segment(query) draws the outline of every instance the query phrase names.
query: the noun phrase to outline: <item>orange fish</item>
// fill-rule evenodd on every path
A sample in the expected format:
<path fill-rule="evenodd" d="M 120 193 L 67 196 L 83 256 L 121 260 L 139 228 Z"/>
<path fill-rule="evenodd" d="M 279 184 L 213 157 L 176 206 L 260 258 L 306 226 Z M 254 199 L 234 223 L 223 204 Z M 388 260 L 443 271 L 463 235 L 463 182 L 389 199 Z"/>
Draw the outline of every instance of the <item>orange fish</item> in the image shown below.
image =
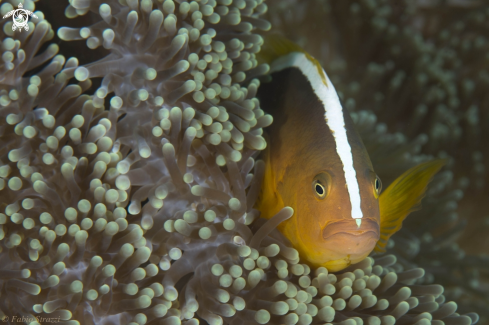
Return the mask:
<path fill-rule="evenodd" d="M 418 208 L 429 182 L 444 164 L 445 160 L 436 160 L 420 164 L 404 173 L 381 194 L 381 182 L 374 170 L 367 152 L 347 111 L 342 107 L 335 89 L 327 75 L 318 62 L 298 46 L 286 40 L 274 37 L 265 40 L 266 47 L 262 51 L 260 60 L 270 64 L 271 83 L 262 82 L 258 95 L 262 107 L 273 116 L 274 122 L 266 132 L 268 143 L 264 155 L 266 169 L 261 193 L 256 208 L 261 211 L 261 217 L 269 219 L 287 205 L 294 209 L 294 216 L 281 223 L 278 228 L 297 250 L 304 261 L 315 267 L 325 267 L 332 272 L 341 270 L 362 260 L 374 250 L 383 251 L 390 236 L 401 228 L 402 222 L 408 214 Z"/>

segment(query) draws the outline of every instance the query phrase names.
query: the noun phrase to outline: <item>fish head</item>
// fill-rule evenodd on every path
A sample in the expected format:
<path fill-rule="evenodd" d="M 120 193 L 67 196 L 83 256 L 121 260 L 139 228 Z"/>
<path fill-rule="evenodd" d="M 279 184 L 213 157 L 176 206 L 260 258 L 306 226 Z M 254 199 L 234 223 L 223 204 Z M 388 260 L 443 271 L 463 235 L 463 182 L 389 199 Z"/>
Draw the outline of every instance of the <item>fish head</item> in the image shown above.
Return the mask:
<path fill-rule="evenodd" d="M 345 180 L 344 174 L 341 166 L 334 167 L 334 161 L 325 164 L 331 167 L 320 170 L 314 168 L 314 161 L 308 163 L 300 162 L 302 173 L 298 169 L 291 174 L 288 183 L 285 176 L 282 191 L 283 200 L 294 209 L 294 220 L 286 225 L 291 228 L 287 236 L 298 249 L 304 259 L 309 263 L 317 267 L 322 266 L 333 272 L 359 262 L 371 253 L 380 237 L 380 230 L 379 195 L 381 188 L 380 180 L 368 163 L 357 169 L 357 177 L 361 201 L 362 218 L 360 222 L 352 216 L 352 206 Z M 297 233 L 292 233 L 293 228 Z M 296 177 L 302 174 L 304 177 Z"/>
<path fill-rule="evenodd" d="M 317 211 L 315 212 L 320 221 L 321 236 L 320 240 L 323 256 L 327 255 L 328 260 L 324 261 L 322 265 L 333 271 L 337 268 L 342 268 L 350 264 L 354 264 L 359 262 L 369 255 L 374 248 L 380 236 L 380 218 L 379 203 L 378 199 L 380 191 L 380 180 L 372 170 L 368 169 L 363 173 L 356 173 L 360 191 L 362 218 L 353 218 L 350 198 L 348 196 L 347 190 L 340 178 L 339 180 L 333 179 L 329 196 L 324 197 L 324 199 L 316 198 Z"/>

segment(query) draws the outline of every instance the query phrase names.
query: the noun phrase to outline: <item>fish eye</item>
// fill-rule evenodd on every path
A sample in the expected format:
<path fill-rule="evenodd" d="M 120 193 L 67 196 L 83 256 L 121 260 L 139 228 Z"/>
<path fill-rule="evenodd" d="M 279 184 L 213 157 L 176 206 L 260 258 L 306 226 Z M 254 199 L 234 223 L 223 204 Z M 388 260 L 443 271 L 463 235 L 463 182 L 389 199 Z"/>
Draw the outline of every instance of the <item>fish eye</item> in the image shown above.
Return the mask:
<path fill-rule="evenodd" d="M 316 198 L 323 200 L 329 193 L 331 185 L 331 176 L 327 173 L 323 172 L 315 176 L 312 185 L 313 192 Z"/>
<path fill-rule="evenodd" d="M 323 197 L 325 194 L 325 189 L 323 185 L 318 181 L 317 183 L 316 181 L 315 187 L 316 193 L 319 197 Z"/>
<path fill-rule="evenodd" d="M 374 182 L 375 196 L 377 199 L 382 189 L 382 184 L 380 179 L 377 175 Z"/>

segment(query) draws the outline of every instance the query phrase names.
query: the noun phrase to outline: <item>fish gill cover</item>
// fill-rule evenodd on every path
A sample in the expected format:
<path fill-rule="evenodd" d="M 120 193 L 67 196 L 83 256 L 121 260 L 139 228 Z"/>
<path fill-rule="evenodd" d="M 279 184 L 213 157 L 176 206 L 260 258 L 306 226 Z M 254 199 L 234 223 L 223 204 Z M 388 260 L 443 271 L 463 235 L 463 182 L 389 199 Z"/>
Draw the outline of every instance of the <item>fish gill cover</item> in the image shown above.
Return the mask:
<path fill-rule="evenodd" d="M 80 28 L 61 27 L 55 30 L 31 0 L 22 3 L 39 18 L 29 21 L 29 31 L 12 32 L 12 20 L 3 20 L 0 98 L 0 208 L 1 239 L 0 268 L 0 310 L 5 323 L 47 324 L 56 320 L 64 324 L 179 324 L 266 323 L 289 324 L 338 323 L 351 325 L 372 324 L 471 324 L 478 321 L 477 314 L 458 315 L 456 302 L 446 302 L 442 285 L 422 285 L 431 279 L 413 261 L 404 262 L 403 252 L 412 252 L 412 241 L 395 239 L 400 261 L 393 255 L 373 256 L 341 272 L 332 275 L 322 268 L 314 270 L 299 262 L 297 251 L 287 245 L 267 222 L 254 235 L 248 226 L 259 216 L 253 206 L 259 191 L 264 165 L 251 157 L 265 146 L 261 130 L 273 121 L 260 107 L 255 95 L 259 82 L 252 78 L 268 72 L 268 65 L 258 66 L 255 57 L 263 41 L 256 30 L 269 30 L 270 24 L 261 17 L 268 9 L 262 0 L 153 1 L 149 0 L 92 1 L 72 0 L 64 12 L 68 18 L 90 14 L 95 22 Z M 426 137 L 410 141 L 399 135 L 389 134 L 370 112 L 359 111 L 353 116 L 374 161 L 400 169 L 424 159 L 418 152 Z M 452 175 L 447 172 L 434 180 L 425 216 L 442 218 L 456 208 L 446 205 L 459 197 L 449 190 Z M 45 45 L 57 34 L 64 41 L 85 40 L 88 49 L 105 48 L 107 55 L 99 61 L 80 65 L 78 59 L 57 54 L 65 43 Z M 18 5 L 7 1 L 0 8 L 2 16 Z M 432 255 L 445 253 L 433 244 Z M 276 217 L 285 218 L 291 213 L 285 209 Z"/>

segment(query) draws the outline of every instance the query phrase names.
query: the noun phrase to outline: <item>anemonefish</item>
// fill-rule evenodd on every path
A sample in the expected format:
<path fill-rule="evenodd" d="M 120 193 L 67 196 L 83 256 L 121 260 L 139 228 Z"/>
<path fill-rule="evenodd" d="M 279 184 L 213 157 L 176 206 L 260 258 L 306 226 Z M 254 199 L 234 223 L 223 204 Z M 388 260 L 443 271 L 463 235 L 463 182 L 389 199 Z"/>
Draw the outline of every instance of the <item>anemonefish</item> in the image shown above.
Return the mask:
<path fill-rule="evenodd" d="M 262 50 L 260 60 L 270 65 L 271 82 L 262 82 L 258 95 L 262 108 L 273 116 L 274 122 L 266 131 L 267 147 L 263 154 L 265 165 L 265 174 L 260 196 L 256 206 L 263 218 L 271 218 L 283 208 L 289 206 L 294 210 L 294 215 L 277 227 L 299 252 L 302 260 L 314 267 L 325 267 L 332 272 L 338 271 L 365 258 L 374 250 L 383 252 L 390 236 L 401 228 L 402 222 L 408 214 L 419 207 L 428 183 L 444 164 L 445 160 L 436 160 L 423 163 L 407 171 L 396 180 L 381 194 L 381 182 L 374 170 L 364 144 L 356 131 L 348 112 L 343 108 L 333 85 L 318 61 L 292 42 L 277 37 L 265 38 L 265 46 Z"/>

